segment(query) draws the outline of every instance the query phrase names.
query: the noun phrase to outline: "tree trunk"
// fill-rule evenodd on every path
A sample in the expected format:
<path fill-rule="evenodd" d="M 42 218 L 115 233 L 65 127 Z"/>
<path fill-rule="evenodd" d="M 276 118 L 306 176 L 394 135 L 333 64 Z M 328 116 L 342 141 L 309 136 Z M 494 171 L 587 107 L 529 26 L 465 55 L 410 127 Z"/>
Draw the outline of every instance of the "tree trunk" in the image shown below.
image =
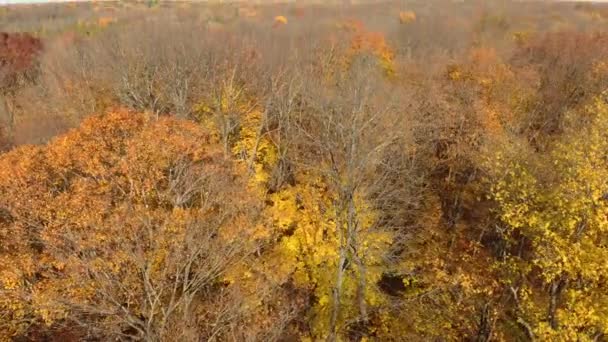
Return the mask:
<path fill-rule="evenodd" d="M 476 342 L 486 342 L 490 340 L 492 333 L 492 325 L 490 311 L 490 307 L 489 303 L 486 303 L 481 310 L 480 314 L 480 318 L 478 331 L 476 339 L 475 338 Z"/>
<path fill-rule="evenodd" d="M 358 253 L 358 241 L 357 232 L 358 226 L 357 215 L 354 200 L 354 195 L 349 193 L 349 209 L 348 213 L 347 230 L 349 245 L 352 256 L 351 257 L 358 269 L 357 296 L 360 317 L 361 321 L 366 321 L 368 316 L 367 313 L 367 308 L 365 296 L 366 288 L 366 268 L 364 263 L 361 259 L 361 257 Z"/>
<path fill-rule="evenodd" d="M 344 279 L 344 273 L 346 265 L 347 243 L 344 232 L 343 223 L 341 217 L 343 211 L 339 209 L 341 206 L 336 208 L 336 229 L 340 245 L 339 246 L 339 258 L 337 266 L 335 282 L 332 292 L 332 309 L 330 318 L 329 329 L 327 340 L 328 342 L 332 342 L 336 341 L 337 333 L 337 325 L 341 307 L 342 287 Z"/>
<path fill-rule="evenodd" d="M 548 314 L 548 318 L 551 328 L 555 330 L 559 328 L 559 322 L 556 313 L 559 302 L 560 296 L 565 286 L 565 281 L 563 277 L 559 277 L 561 278 L 552 281 L 550 288 L 550 300 Z"/>

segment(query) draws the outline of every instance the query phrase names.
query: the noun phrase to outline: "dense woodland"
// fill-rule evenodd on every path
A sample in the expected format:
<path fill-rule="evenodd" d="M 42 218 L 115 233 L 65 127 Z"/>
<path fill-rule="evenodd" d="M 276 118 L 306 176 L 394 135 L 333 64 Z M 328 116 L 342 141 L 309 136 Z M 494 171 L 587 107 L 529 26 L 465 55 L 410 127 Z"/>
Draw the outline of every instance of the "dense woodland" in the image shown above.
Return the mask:
<path fill-rule="evenodd" d="M 100 2 L 0 7 L 0 278 L 0 341 L 608 341 L 608 5 L 563 2 L 451 1 L 420 0 L 376 3 L 279 4 L 172 2 Z"/>

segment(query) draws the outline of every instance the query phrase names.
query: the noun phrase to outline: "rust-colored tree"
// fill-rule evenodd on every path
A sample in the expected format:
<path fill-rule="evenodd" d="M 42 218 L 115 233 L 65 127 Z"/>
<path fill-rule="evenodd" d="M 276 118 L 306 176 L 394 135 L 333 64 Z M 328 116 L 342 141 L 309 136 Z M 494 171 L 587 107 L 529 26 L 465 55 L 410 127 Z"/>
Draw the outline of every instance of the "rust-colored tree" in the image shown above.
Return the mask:
<path fill-rule="evenodd" d="M 255 240 L 249 236 L 255 221 L 256 204 L 218 147 L 210 143 L 208 134 L 194 123 L 170 119 L 151 121 L 144 115 L 120 111 L 89 119 L 80 127 L 42 147 L 23 147 L 3 155 L 0 161 L 0 234 L 2 241 L 0 252 L 0 334 L 9 337 L 28 333 L 28 327 L 37 326 L 48 330 L 75 327 L 99 338 L 135 338 L 149 341 L 219 339 L 227 333 L 244 339 L 253 338 L 261 331 L 268 337 L 268 331 L 258 319 L 256 327 L 245 328 L 245 317 L 257 306 L 245 302 L 238 284 L 226 278 L 227 272 L 244 262 L 255 249 Z M 258 293 L 258 301 L 265 297 Z"/>
<path fill-rule="evenodd" d="M 17 90 L 27 84 L 31 84 L 34 80 L 38 73 L 37 62 L 38 56 L 42 50 L 42 44 L 40 40 L 28 34 L 11 34 L 4 32 L 0 32 L 0 126 L 6 127 L 0 135 L 0 149 L 11 142 L 14 131 L 16 120 L 16 113 L 13 102 L 14 95 Z"/>

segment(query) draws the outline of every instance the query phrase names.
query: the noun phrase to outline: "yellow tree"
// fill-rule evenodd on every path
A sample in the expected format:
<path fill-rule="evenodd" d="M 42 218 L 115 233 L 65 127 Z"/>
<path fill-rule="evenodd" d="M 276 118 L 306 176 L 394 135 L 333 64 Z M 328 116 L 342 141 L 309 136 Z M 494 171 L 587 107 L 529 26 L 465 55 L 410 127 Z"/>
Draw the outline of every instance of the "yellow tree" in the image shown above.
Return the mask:
<path fill-rule="evenodd" d="M 572 127 L 559 143 L 555 144 L 548 155 L 534 155 L 525 162 L 505 155 L 495 160 L 496 180 L 492 190 L 492 197 L 498 205 L 497 212 L 501 221 L 504 244 L 502 259 L 500 266 L 504 276 L 503 281 L 510 293 L 514 304 L 514 317 L 528 336 L 552 340 L 570 340 L 589 341 L 601 339 L 608 330 L 608 289 L 605 284 L 608 274 L 608 194 L 608 160 L 605 155 L 608 148 L 608 106 L 604 100 L 598 98 L 583 116 L 567 117 Z"/>
<path fill-rule="evenodd" d="M 263 212 L 266 223 L 256 230 L 256 234 L 269 242 L 260 258 L 241 274 L 240 281 L 255 283 L 259 277 L 270 279 L 274 283 L 292 287 L 310 295 L 301 319 L 309 328 L 300 332 L 312 339 L 333 339 L 362 337 L 373 333 L 382 320 L 379 308 L 388 303 L 388 298 L 377 285 L 387 268 L 387 263 L 396 231 L 401 228 L 394 220 L 403 219 L 402 211 L 417 201 L 417 194 L 413 190 L 416 186 L 415 178 L 408 177 L 416 167 L 407 156 L 412 151 L 408 127 L 395 122 L 403 122 L 404 117 L 395 107 L 385 103 L 386 97 L 375 95 L 374 89 L 386 95 L 383 77 L 374 64 L 362 59 L 351 65 L 351 70 L 335 75 L 339 85 L 326 85 L 309 96 L 303 89 L 314 89 L 317 78 L 295 73 L 280 73 L 269 80 L 270 88 L 265 107 L 238 111 L 239 125 L 232 138 L 232 153 L 238 160 L 237 164 L 252 174 L 249 185 L 265 198 L 267 205 Z M 222 126 L 211 122 L 222 140 Z"/>
<path fill-rule="evenodd" d="M 410 130 L 404 123 L 406 116 L 400 113 L 379 94 L 387 94 L 383 78 L 373 63 L 367 65 L 353 64 L 352 69 L 337 76 L 338 84 L 321 88 L 301 100 L 307 105 L 292 115 L 289 133 L 293 142 L 291 157 L 297 168 L 294 184 L 271 196 L 272 207 L 268 210 L 274 222 L 284 234 L 276 253 L 293 262 L 284 267 L 295 283 L 312 291 L 315 299 L 309 312 L 311 326 L 310 337 L 316 339 L 360 338 L 373 334 L 382 319 L 379 308 L 387 303 L 388 298 L 377 285 L 387 268 L 390 250 L 394 243 L 394 235 L 400 227 L 395 221 L 402 218 L 403 211 L 416 201 L 414 174 L 415 165 L 408 158 Z M 412 176 L 408 182 L 399 181 Z"/>

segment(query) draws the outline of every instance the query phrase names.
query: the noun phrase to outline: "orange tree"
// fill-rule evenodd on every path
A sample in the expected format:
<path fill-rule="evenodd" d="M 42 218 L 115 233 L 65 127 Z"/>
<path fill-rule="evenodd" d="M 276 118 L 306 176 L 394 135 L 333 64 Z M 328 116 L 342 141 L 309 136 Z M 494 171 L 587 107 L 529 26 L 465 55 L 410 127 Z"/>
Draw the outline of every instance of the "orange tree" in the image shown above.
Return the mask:
<path fill-rule="evenodd" d="M 24 146 L 0 156 L 0 335 L 8 337 L 25 334 L 28 327 L 50 330 L 67 326 L 104 338 L 128 336 L 151 341 L 177 337 L 181 340 L 196 340 L 224 334 L 257 334 L 254 329 L 234 330 L 254 305 L 245 303 L 237 284 L 228 280 L 227 272 L 244 262 L 256 247 L 249 235 L 251 225 L 255 224 L 255 204 L 238 175 L 206 132 L 194 123 L 167 118 L 152 121 L 145 115 L 120 111 L 86 120 L 81 127 L 57 138 L 44 147 Z"/>

